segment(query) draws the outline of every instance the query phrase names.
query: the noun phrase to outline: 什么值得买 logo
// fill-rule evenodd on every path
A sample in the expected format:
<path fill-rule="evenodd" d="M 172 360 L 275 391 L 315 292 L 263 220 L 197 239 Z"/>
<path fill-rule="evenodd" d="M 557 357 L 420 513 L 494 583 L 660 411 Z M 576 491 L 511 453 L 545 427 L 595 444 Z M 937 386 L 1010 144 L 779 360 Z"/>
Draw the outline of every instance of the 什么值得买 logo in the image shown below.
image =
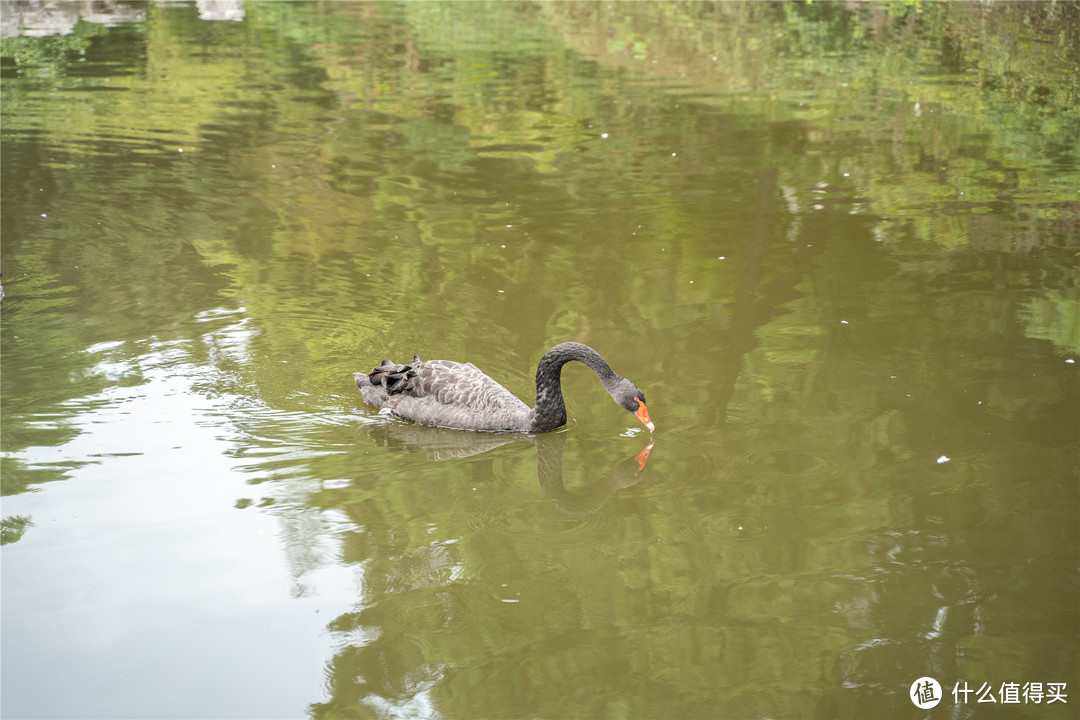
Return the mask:
<path fill-rule="evenodd" d="M 997 688 L 984 681 L 977 689 L 964 680 L 958 680 L 951 690 L 955 704 L 965 704 L 969 702 L 1003 704 L 1052 704 L 1058 702 L 1067 703 L 1066 683 L 1045 682 L 1003 682 Z M 942 688 L 939 682 L 932 677 L 924 676 L 912 683 L 908 694 L 914 705 L 922 709 L 929 709 L 938 705 L 943 698 Z"/>

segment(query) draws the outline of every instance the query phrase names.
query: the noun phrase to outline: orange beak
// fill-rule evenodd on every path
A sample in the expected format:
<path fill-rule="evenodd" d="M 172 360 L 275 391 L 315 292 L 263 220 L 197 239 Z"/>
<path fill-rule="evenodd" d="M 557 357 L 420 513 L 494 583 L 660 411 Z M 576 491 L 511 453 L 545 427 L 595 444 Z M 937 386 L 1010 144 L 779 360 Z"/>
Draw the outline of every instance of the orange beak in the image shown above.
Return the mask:
<path fill-rule="evenodd" d="M 634 414 L 652 433 L 654 430 L 654 424 L 651 422 L 645 403 L 638 399 L 639 404 L 639 408 Z"/>

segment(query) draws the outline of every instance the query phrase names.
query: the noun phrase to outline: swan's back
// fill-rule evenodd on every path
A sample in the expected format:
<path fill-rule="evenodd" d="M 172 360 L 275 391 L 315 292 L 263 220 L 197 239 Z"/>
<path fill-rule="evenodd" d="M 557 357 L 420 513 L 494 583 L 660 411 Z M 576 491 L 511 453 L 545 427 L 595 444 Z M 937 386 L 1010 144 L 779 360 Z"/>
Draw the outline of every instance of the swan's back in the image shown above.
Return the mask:
<path fill-rule="evenodd" d="M 354 377 L 365 401 L 375 407 L 389 409 L 394 416 L 419 424 L 478 431 L 527 431 L 530 427 L 532 410 L 523 402 L 472 364 L 444 360 L 422 361 L 417 357 L 412 364 L 398 365 L 387 360 L 367 374 L 356 372 Z"/>

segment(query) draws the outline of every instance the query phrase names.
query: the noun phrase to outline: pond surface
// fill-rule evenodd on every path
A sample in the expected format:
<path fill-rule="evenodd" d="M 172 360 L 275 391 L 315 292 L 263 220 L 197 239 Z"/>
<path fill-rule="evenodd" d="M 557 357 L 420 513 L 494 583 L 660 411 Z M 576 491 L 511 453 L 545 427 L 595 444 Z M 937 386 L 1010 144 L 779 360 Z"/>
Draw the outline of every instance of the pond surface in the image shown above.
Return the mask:
<path fill-rule="evenodd" d="M 1080 698 L 1079 267 L 1080 237 L 1080 4 L 594 4 L 123 2 L 51 4 L 4 2 L 2 85 L 2 715 L 6 718 L 480 718 L 1075 717 Z M 569 340 L 590 344 L 647 393 L 655 434 L 617 407 L 583 365 L 565 369 L 569 425 L 545 436 L 508 436 L 414 427 L 364 406 L 350 375 L 388 358 L 469 360 L 529 402 L 536 363 L 549 346 Z M 928 676 L 942 685 L 936 708 L 915 707 L 911 684 Z"/>

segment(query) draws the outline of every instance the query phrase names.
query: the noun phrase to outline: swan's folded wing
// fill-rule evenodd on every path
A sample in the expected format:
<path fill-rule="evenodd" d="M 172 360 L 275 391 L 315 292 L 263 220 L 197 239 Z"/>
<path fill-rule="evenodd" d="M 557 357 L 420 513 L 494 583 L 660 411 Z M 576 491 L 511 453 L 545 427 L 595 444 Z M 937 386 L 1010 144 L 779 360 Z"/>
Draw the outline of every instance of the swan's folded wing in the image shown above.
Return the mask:
<path fill-rule="evenodd" d="M 436 426 L 496 431 L 527 429 L 530 410 L 527 405 L 473 365 L 440 360 L 414 364 L 404 384 L 392 394 L 387 403 L 394 415 L 409 421 Z"/>
<path fill-rule="evenodd" d="M 470 408 L 478 412 L 529 409 L 524 403 L 505 388 L 470 363 L 463 364 L 451 361 L 438 360 L 421 363 L 414 368 L 414 378 L 409 381 L 409 387 L 404 393 L 417 397 L 430 397 L 445 405 Z"/>

